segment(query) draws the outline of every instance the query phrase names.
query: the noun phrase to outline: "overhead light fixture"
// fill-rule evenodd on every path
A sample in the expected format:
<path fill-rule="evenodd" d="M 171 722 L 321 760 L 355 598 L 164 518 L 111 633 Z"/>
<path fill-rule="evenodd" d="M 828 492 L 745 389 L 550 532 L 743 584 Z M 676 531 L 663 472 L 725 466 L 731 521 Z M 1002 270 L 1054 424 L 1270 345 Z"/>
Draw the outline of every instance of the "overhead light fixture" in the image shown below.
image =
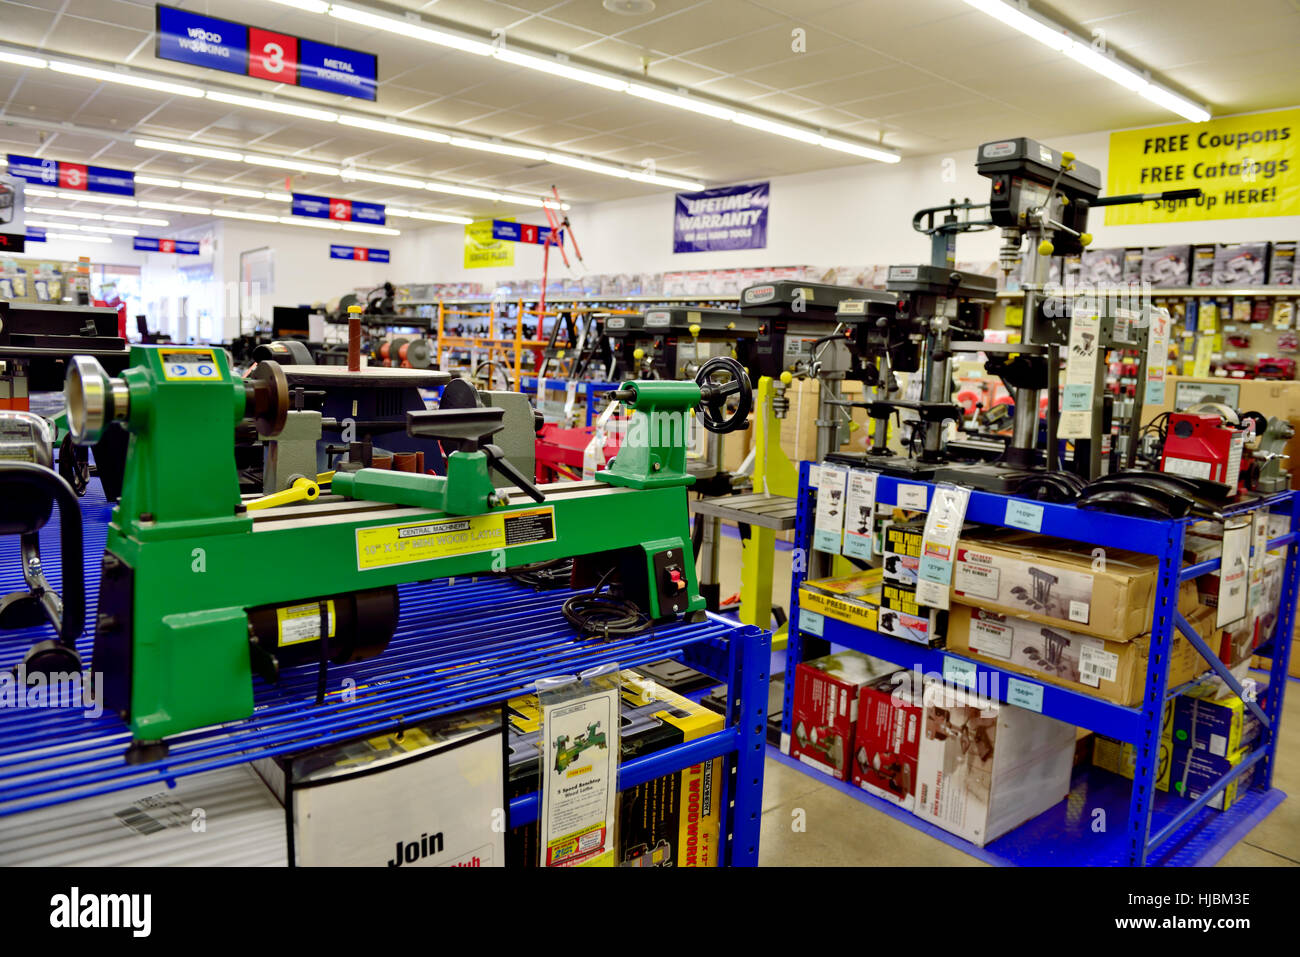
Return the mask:
<path fill-rule="evenodd" d="M 170 225 L 170 220 L 159 218 L 118 215 L 104 215 L 104 221 L 130 223 L 142 225 L 161 226 L 166 226 Z"/>
<path fill-rule="evenodd" d="M 210 183 L 187 180 L 180 182 L 180 187 L 184 190 L 205 192 L 259 199 L 263 199 L 265 195 L 262 191 L 216 183 Z"/>
<path fill-rule="evenodd" d="M 26 196 L 53 197 L 65 198 L 71 202 L 104 205 L 135 207 L 137 204 L 136 200 L 102 195 L 89 195 L 83 190 L 61 191 L 30 186 L 25 189 Z"/>
<path fill-rule="evenodd" d="M 330 4 L 324 0 L 271 0 L 271 2 L 301 10 L 307 12 L 318 14 L 323 14 L 328 12 Z"/>
<path fill-rule="evenodd" d="M 434 130 L 420 128 L 392 122 L 378 120 L 345 114 L 339 117 L 338 123 L 347 126 L 395 135 L 419 139 L 437 143 L 448 143 L 452 137 Z"/>
<path fill-rule="evenodd" d="M 901 162 L 901 155 L 885 150 L 850 141 L 842 140 L 828 136 L 822 138 L 821 145 L 827 148 L 891 164 Z"/>
<path fill-rule="evenodd" d="M 34 213 L 38 215 L 55 216 L 98 221 L 104 219 L 103 214 L 52 209 L 45 207 L 39 207 L 29 206 L 23 208 L 26 213 Z"/>
<path fill-rule="evenodd" d="M 493 201 L 499 201 L 504 198 L 503 194 L 488 190 L 429 181 L 424 184 L 425 190 L 482 199 Z"/>
<path fill-rule="evenodd" d="M 1099 51 L 1086 41 L 1075 37 L 1065 28 L 1022 5 L 996 0 L 964 0 L 967 4 L 1032 38 L 1130 91 L 1193 122 L 1204 122 L 1212 116 L 1206 108 L 1149 79 L 1143 72 L 1124 63 L 1111 54 Z"/>
<path fill-rule="evenodd" d="M 163 177 L 157 177 L 150 175 L 135 174 L 134 179 L 135 183 L 139 185 L 148 185 L 171 188 L 179 188 L 182 181 Z"/>
<path fill-rule="evenodd" d="M 240 211 L 217 208 L 213 208 L 212 214 L 219 217 L 270 223 L 274 223 L 278 221 L 278 217 L 272 215 L 252 213 Z"/>
<path fill-rule="evenodd" d="M 401 236 L 400 230 L 391 227 L 371 226 L 349 223 L 340 223 L 339 225 L 341 230 L 355 232 L 366 233 L 389 236 Z"/>
<path fill-rule="evenodd" d="M 334 231 L 339 231 L 340 228 L 339 224 L 327 220 L 323 221 L 309 218 L 286 216 L 277 217 L 277 221 L 281 224 L 295 226 L 299 226 Z"/>
<path fill-rule="evenodd" d="M 336 167 L 299 160 L 287 157 L 263 156 L 252 154 L 246 154 L 242 156 L 243 163 L 290 170 L 307 173 L 315 173 L 327 176 L 338 177 L 341 171 Z"/>
<path fill-rule="evenodd" d="M 391 17 L 368 10 L 339 3 L 331 3 L 328 12 L 330 16 L 356 24 L 386 31 L 477 55 L 488 56 L 495 51 L 491 44 L 426 26 L 419 18 L 403 18 Z"/>
<path fill-rule="evenodd" d="M 240 162 L 245 159 L 244 155 L 235 151 L 199 146 L 188 143 L 177 143 L 145 138 L 136 138 L 133 143 L 137 148 L 158 150 L 182 154 L 235 162 Z"/>
<path fill-rule="evenodd" d="M 427 221 L 466 225 L 470 224 L 474 221 L 468 217 L 449 214 L 431 213 L 422 211 L 391 207 L 386 208 L 387 215 L 402 218 L 408 218 Z"/>
<path fill-rule="evenodd" d="M 620 167 L 556 153 L 547 153 L 547 161 L 556 164 L 612 176 L 619 178 L 628 178 L 629 171 Z"/>
<path fill-rule="evenodd" d="M 184 204 L 176 204 L 141 200 L 138 205 L 143 208 L 197 215 L 211 215 L 213 211 L 209 208 Z"/>
<path fill-rule="evenodd" d="M 333 123 L 339 119 L 338 113 L 297 103 L 288 103 L 261 97 L 245 96 L 209 90 L 206 94 L 206 98 L 217 102 L 282 114 L 310 118 Z"/>
<path fill-rule="evenodd" d="M 501 47 L 494 49 L 494 58 L 519 66 L 545 73 L 562 77 L 616 92 L 624 92 L 628 90 L 629 82 L 619 78 L 574 66 L 562 60 L 525 53 Z"/>
<path fill-rule="evenodd" d="M 88 235 L 73 233 L 66 233 L 50 232 L 46 234 L 46 239 L 80 242 L 89 242 L 103 244 L 109 244 L 113 242 L 112 237 Z"/>
<path fill-rule="evenodd" d="M 779 122 L 755 115 L 737 112 L 732 121 L 746 127 L 777 135 L 812 145 L 821 145 L 824 137 L 810 130 Z"/>
<path fill-rule="evenodd" d="M 55 60 L 49 60 L 48 67 L 57 72 L 80 76 L 106 82 L 163 92 L 175 95 L 198 98 L 204 96 L 204 91 L 196 87 L 169 82 L 156 77 L 96 68 L 77 63 Z"/>
<path fill-rule="evenodd" d="M 730 121 L 736 116 L 736 110 L 718 105 L 690 96 L 677 94 L 642 84 L 629 83 L 627 90 L 629 94 L 663 105 L 698 113 L 719 119 Z"/>
<path fill-rule="evenodd" d="M 89 232 L 128 236 L 133 236 L 138 235 L 138 230 L 128 228 L 91 225 L 83 225 L 78 227 L 80 230 Z"/>
<path fill-rule="evenodd" d="M 269 192 L 264 195 L 265 200 L 280 202 L 292 202 L 292 194 L 285 192 Z"/>
<path fill-rule="evenodd" d="M 0 51 L 0 62 L 41 69 L 45 68 L 49 65 L 47 60 L 43 58 L 22 54 Z"/>
<path fill-rule="evenodd" d="M 450 139 L 450 144 L 454 146 L 537 161 L 546 161 L 546 151 L 529 147 L 522 147 L 506 144 L 460 137 L 454 137 Z"/>
<path fill-rule="evenodd" d="M 627 178 L 638 181 L 678 189 L 699 190 L 704 188 L 704 184 L 700 182 L 655 174 L 646 173 L 628 172 Z"/>
<path fill-rule="evenodd" d="M 413 178 L 381 173 L 376 173 L 345 168 L 341 172 L 341 176 L 345 181 L 350 180 L 360 182 L 394 186 L 412 189 L 423 189 L 425 185 L 423 180 Z"/>

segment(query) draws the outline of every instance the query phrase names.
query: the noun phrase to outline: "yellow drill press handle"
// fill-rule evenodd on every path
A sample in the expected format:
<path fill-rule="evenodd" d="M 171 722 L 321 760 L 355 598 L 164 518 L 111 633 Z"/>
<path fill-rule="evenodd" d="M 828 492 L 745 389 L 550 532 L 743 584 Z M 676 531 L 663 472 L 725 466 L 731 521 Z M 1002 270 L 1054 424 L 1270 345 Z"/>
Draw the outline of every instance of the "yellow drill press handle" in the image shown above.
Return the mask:
<path fill-rule="evenodd" d="M 246 510 L 253 510 L 264 509 L 302 501 L 313 501 L 319 496 L 320 488 L 318 483 L 306 478 L 297 478 L 290 488 L 255 499 L 245 503 Z"/>

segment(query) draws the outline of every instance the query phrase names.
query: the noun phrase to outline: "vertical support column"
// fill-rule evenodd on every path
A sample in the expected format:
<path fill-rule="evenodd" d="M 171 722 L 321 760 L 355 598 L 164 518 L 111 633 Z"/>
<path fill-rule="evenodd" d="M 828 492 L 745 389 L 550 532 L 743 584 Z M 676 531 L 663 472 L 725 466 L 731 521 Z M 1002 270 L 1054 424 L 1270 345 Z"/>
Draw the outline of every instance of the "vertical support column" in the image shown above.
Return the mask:
<path fill-rule="evenodd" d="M 1135 742 L 1135 771 L 1131 794 L 1128 821 L 1130 866 L 1145 866 L 1150 829 L 1150 815 L 1154 800 L 1164 708 L 1180 582 L 1184 529 L 1182 521 L 1165 522 L 1166 536 L 1160 555 L 1152 625 L 1152 634 L 1142 708 L 1142 728 Z"/>
<path fill-rule="evenodd" d="M 784 686 L 780 751 L 788 756 L 792 727 L 796 665 L 804 658 L 804 640 L 799 625 L 799 586 L 807 577 L 806 556 L 811 545 L 812 507 L 812 497 L 808 484 L 812 465 L 808 462 L 801 462 L 799 468 L 799 485 L 797 495 L 796 531 L 792 564 L 790 611 L 786 652 L 786 666 Z"/>
<path fill-rule="evenodd" d="M 1267 753 L 1259 770 L 1259 786 L 1266 790 L 1271 788 L 1278 737 L 1289 673 L 1289 666 L 1300 586 L 1300 542 L 1294 541 L 1286 547 L 1283 584 L 1278 619 L 1274 632 L 1267 706 L 1265 710 L 1272 730 L 1267 745 Z M 1297 506 L 1297 492 L 1288 493 L 1291 533 L 1300 532 L 1300 510 Z"/>
<path fill-rule="evenodd" d="M 729 848 L 729 861 L 732 866 L 757 866 L 761 825 L 770 659 L 771 651 L 770 636 L 766 630 L 747 625 L 734 640 L 740 643 L 739 697 L 736 701 L 737 739 L 736 771 L 734 779 L 732 839 Z"/>

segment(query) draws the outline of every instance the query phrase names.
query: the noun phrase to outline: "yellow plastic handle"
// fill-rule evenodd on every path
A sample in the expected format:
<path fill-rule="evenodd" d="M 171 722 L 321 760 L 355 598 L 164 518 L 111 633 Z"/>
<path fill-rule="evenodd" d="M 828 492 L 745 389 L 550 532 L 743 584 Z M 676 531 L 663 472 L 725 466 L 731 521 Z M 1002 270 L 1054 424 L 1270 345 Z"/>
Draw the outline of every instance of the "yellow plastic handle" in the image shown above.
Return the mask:
<path fill-rule="evenodd" d="M 347 311 L 351 314 L 360 314 L 364 311 L 364 307 L 359 304 L 352 304 L 347 307 Z"/>
<path fill-rule="evenodd" d="M 694 338 L 697 338 L 701 330 L 701 326 L 698 324 L 691 324 L 688 328 L 691 336 Z"/>
<path fill-rule="evenodd" d="M 320 490 L 318 483 L 306 478 L 298 478 L 290 488 L 244 503 L 247 510 L 259 510 L 302 501 L 313 501 L 319 496 Z"/>

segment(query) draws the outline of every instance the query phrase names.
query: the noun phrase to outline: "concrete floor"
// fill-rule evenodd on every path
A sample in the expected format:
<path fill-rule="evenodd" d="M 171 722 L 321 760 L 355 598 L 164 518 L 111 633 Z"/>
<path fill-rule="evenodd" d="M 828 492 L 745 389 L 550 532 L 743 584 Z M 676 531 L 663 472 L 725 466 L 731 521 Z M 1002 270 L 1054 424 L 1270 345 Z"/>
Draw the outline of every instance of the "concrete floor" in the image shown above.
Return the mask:
<path fill-rule="evenodd" d="M 984 866 L 982 862 L 838 791 L 810 775 L 769 759 L 766 763 L 760 857 L 760 866 Z M 1219 864 L 1227 866 L 1300 866 L 1300 682 L 1288 681 L 1279 761 L 1274 773 L 1274 786 L 1289 794 L 1288 798 L 1223 857 Z M 724 535 L 721 560 L 723 597 L 739 591 L 740 563 L 740 540 Z M 788 608 L 791 552 L 778 549 L 774 565 L 774 603 Z"/>

